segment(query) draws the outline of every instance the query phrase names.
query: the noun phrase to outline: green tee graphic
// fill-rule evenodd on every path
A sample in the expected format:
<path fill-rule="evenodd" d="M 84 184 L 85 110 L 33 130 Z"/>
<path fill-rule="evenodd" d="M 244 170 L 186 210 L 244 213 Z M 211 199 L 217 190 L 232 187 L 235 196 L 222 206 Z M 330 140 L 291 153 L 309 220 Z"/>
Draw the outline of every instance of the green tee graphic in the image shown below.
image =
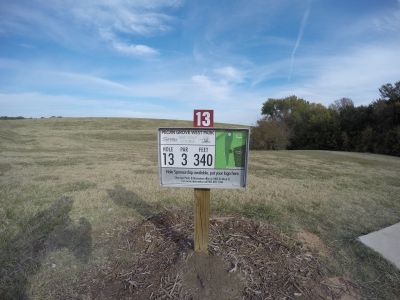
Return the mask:
<path fill-rule="evenodd" d="M 216 146 L 215 150 L 216 154 L 215 163 L 215 169 L 238 168 L 244 168 L 245 166 L 247 132 L 245 131 L 221 130 L 216 130 Z"/>

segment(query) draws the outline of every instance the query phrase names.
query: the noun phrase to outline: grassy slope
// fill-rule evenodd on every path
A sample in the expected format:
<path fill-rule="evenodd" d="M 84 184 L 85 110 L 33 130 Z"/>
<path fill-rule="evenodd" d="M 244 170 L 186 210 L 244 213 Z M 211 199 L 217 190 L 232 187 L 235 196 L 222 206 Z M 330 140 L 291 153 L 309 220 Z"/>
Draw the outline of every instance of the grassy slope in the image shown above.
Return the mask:
<path fill-rule="evenodd" d="M 1 250 L 0 263 L 6 267 L 0 283 L 0 294 L 19 295 L 40 299 L 57 297 L 56 290 L 68 291 L 68 287 L 84 270 L 101 263 L 107 254 L 107 238 L 122 228 L 127 220 L 142 218 L 147 211 L 173 206 L 192 208 L 192 189 L 159 188 L 156 152 L 156 128 L 163 126 L 191 126 L 190 122 L 178 121 L 131 119 L 47 119 L 32 120 L 0 121 L 0 244 Z M 332 255 L 324 260 L 332 275 L 351 276 L 362 288 L 365 296 L 393 299 L 400 294 L 400 274 L 388 263 L 358 243 L 355 237 L 400 221 L 400 159 L 381 155 L 318 151 L 279 151 L 273 152 L 257 151 L 251 153 L 249 184 L 246 191 L 218 190 L 212 191 L 212 208 L 216 214 L 239 213 L 246 216 L 268 220 L 294 236 L 297 231 L 304 229 L 315 233 L 323 239 Z"/>

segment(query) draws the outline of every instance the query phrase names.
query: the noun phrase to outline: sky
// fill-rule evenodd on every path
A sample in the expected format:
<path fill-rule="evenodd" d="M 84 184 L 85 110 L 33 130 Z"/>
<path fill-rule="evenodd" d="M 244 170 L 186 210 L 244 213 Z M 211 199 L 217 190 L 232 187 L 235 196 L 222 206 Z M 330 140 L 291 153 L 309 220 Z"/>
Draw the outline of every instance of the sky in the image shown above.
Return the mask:
<path fill-rule="evenodd" d="M 214 109 L 215 121 L 251 125 L 260 117 L 262 103 L 268 99 L 295 95 L 310 101 L 328 105 L 339 98 L 350 97 L 356 105 L 368 104 L 379 97 L 379 88 L 382 84 L 400 81 L 400 0 L 232 0 L 228 1 L 188 0 L 28 0 L 0 0 L 0 115 L 34 117 L 62 116 L 67 117 L 135 117 L 191 120 L 195 109 Z"/>

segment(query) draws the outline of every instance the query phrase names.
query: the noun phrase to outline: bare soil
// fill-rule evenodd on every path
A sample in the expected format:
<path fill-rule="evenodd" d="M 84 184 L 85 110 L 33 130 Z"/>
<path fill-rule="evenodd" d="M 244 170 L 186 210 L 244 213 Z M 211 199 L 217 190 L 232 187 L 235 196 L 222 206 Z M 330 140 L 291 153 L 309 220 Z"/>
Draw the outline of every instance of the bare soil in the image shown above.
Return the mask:
<path fill-rule="evenodd" d="M 303 230 L 298 233 L 298 239 L 302 242 L 303 242 L 306 247 L 316 252 L 320 255 L 324 257 L 328 257 L 330 254 L 328 249 L 324 242 L 315 234 L 310 232 L 306 231 Z"/>
<path fill-rule="evenodd" d="M 359 292 L 359 288 L 350 280 L 346 278 L 340 277 L 330 277 L 323 281 L 324 284 L 328 286 L 333 291 L 335 291 L 337 295 L 339 295 L 338 299 L 341 300 L 358 300 L 362 299 L 362 298 Z"/>
<path fill-rule="evenodd" d="M 209 256 L 193 253 L 193 230 L 192 217 L 185 211 L 167 211 L 147 218 L 139 223 L 131 224 L 129 230 L 120 234 L 108 262 L 98 269 L 87 272 L 77 288 L 82 296 L 95 299 L 307 299 L 353 299 L 344 297 L 349 291 L 326 277 L 325 272 L 316 255 L 312 254 L 305 245 L 280 233 L 270 225 L 243 218 L 233 217 L 212 219 L 210 223 Z M 123 255 L 135 256 L 134 262 L 121 263 Z"/>

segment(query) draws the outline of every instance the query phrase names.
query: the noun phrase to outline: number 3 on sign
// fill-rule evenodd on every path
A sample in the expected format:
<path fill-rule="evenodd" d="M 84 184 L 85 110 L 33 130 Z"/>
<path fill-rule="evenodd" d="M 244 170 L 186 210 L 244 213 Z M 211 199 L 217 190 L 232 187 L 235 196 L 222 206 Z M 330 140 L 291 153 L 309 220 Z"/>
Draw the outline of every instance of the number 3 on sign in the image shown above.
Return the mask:
<path fill-rule="evenodd" d="M 194 110 L 194 127 L 213 127 L 213 110 Z"/>

